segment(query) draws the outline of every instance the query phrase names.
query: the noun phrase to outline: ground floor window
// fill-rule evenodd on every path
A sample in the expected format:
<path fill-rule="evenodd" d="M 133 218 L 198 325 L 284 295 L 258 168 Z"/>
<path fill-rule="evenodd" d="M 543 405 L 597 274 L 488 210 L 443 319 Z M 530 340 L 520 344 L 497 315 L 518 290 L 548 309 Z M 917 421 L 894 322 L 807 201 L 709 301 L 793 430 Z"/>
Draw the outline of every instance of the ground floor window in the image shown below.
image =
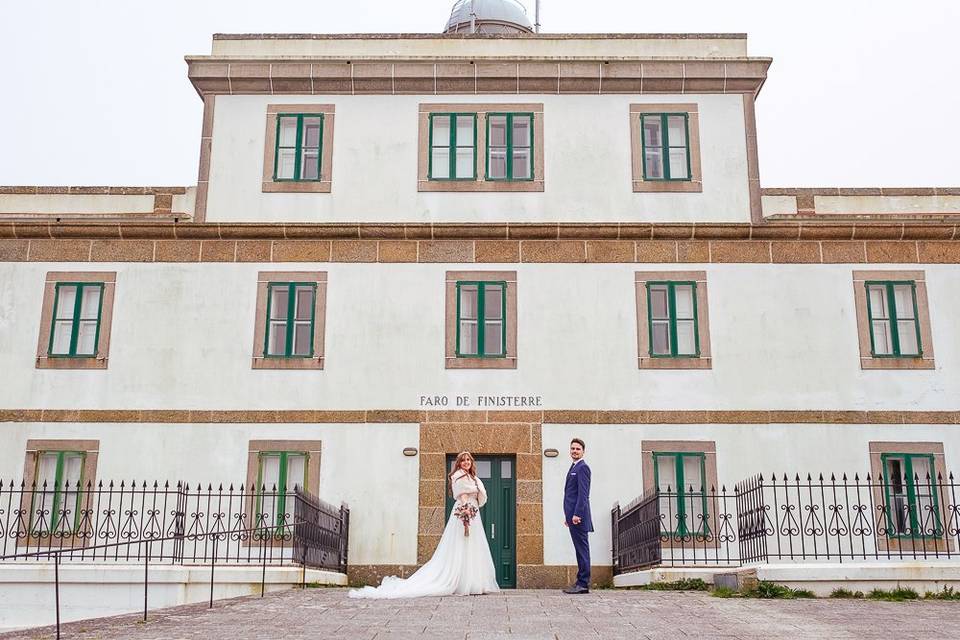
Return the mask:
<path fill-rule="evenodd" d="M 36 464 L 30 511 L 32 535 L 42 536 L 55 532 L 72 533 L 77 527 L 80 505 L 80 491 L 83 481 L 84 451 L 39 451 L 36 455 Z"/>
<path fill-rule="evenodd" d="M 309 452 L 275 451 L 264 451 L 259 453 L 259 467 L 257 488 L 257 528 L 276 527 L 279 533 L 284 533 L 281 529 L 293 522 L 293 512 L 294 502 L 291 496 L 297 487 L 306 488 Z"/>
<path fill-rule="evenodd" d="M 892 537 L 922 538 L 929 537 L 938 538 L 943 535 L 937 496 L 937 482 L 933 454 L 886 453 L 881 456 L 883 468 L 883 480 L 887 518 L 888 534 Z"/>
<path fill-rule="evenodd" d="M 709 531 L 706 488 L 704 480 L 706 475 L 705 454 L 701 452 L 653 452 L 653 461 L 655 484 L 660 496 L 660 508 L 661 520 L 667 532 L 678 536 L 697 535 L 706 535 Z"/>

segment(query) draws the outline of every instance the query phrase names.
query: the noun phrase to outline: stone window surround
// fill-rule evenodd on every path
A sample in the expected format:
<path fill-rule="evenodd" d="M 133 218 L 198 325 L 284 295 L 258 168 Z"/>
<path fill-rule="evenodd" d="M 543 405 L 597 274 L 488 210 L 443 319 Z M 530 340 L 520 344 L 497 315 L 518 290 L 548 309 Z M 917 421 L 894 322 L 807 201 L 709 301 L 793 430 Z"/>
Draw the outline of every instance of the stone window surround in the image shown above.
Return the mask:
<path fill-rule="evenodd" d="M 262 186 L 262 193 L 330 193 L 332 189 L 332 162 L 335 115 L 335 104 L 267 104 Z M 276 159 L 277 119 L 280 114 L 299 114 L 303 113 L 323 113 L 323 127 L 321 143 L 320 181 L 296 181 L 292 180 L 274 181 L 273 177 Z"/>
<path fill-rule="evenodd" d="M 418 192 L 544 192 L 544 108 L 542 103 L 429 103 L 419 105 L 418 154 Z M 533 180 L 506 180 L 486 181 L 486 117 L 488 112 L 533 112 Z M 430 113 L 477 113 L 475 180 L 429 180 Z"/>
<path fill-rule="evenodd" d="M 445 369 L 517 369 L 517 271 L 447 271 L 445 282 Z M 504 320 L 506 324 L 506 357 L 477 357 L 457 356 L 456 344 L 457 334 L 457 289 L 456 285 L 458 281 L 506 281 L 506 312 Z"/>
<path fill-rule="evenodd" d="M 694 103 L 644 103 L 629 105 L 630 123 L 632 170 L 632 184 L 633 192 L 646 192 L 651 193 L 674 192 L 700 193 L 703 189 L 700 144 L 698 104 Z M 688 141 L 690 157 L 690 180 L 644 180 L 644 157 L 641 133 L 641 115 L 654 113 L 686 113 L 688 117 Z"/>
<path fill-rule="evenodd" d="M 35 367 L 39 369 L 107 369 L 109 352 L 116 279 L 116 272 L 49 272 L 46 274 Z M 57 284 L 63 282 L 104 283 L 101 305 L 99 336 L 96 356 L 60 357 L 50 357 L 49 352 Z"/>
<path fill-rule="evenodd" d="M 656 272 L 635 272 L 635 279 L 637 314 L 638 348 L 638 368 L 643 369 L 712 369 L 712 361 L 710 339 L 707 284 L 705 271 L 660 271 Z M 651 357 L 646 285 L 651 281 L 696 281 L 697 325 L 700 350 L 700 357 Z"/>
<path fill-rule="evenodd" d="M 325 317 L 327 272 L 294 272 L 258 272 L 252 369 L 324 369 Z M 268 284 L 278 282 L 304 282 L 316 284 L 316 294 L 314 314 L 313 357 L 265 357 L 265 349 L 267 301 Z"/>
<path fill-rule="evenodd" d="M 883 494 L 882 480 L 884 476 L 881 458 L 882 454 L 923 454 L 932 455 L 934 459 L 934 474 L 947 479 L 943 442 L 912 442 L 870 441 L 868 445 L 870 464 L 870 472 L 873 479 L 873 496 L 874 504 L 879 505 L 885 504 L 885 498 Z M 948 537 L 946 530 L 947 516 L 941 496 L 938 496 L 939 517 L 944 529 L 944 537 L 936 539 L 925 539 L 921 540 L 890 538 L 880 535 L 876 536 L 879 551 L 935 551 L 943 552 L 949 549 L 955 551 L 952 539 Z"/>
<path fill-rule="evenodd" d="M 854 295 L 861 369 L 934 369 L 935 365 L 928 297 L 924 271 L 920 270 L 901 271 L 897 270 L 883 271 L 864 271 L 854 270 L 853 275 Z M 917 312 L 917 321 L 919 322 L 922 357 L 874 357 L 871 352 L 870 329 L 867 308 L 867 298 L 864 283 L 871 280 L 892 281 L 915 281 Z"/>
<path fill-rule="evenodd" d="M 716 461 L 716 441 L 672 440 L 641 440 L 641 462 L 643 494 L 648 495 L 656 489 L 654 482 L 655 475 L 654 468 L 653 453 L 667 452 L 680 453 L 700 453 L 704 454 L 705 489 L 708 493 L 707 499 L 708 507 L 708 524 L 710 531 L 714 533 L 718 531 L 717 515 L 711 507 L 709 492 L 719 488 Z M 679 548 L 689 547 L 690 541 L 684 542 L 677 540 L 675 545 Z M 664 546 L 671 549 L 674 545 L 673 535 L 669 540 L 664 541 Z"/>
<path fill-rule="evenodd" d="M 38 457 L 41 452 L 58 452 L 67 451 L 85 453 L 81 479 L 82 486 L 95 486 L 99 452 L 99 440 L 39 439 L 29 439 L 26 444 L 23 476 L 23 480 L 31 485 L 37 482 L 36 478 Z M 81 547 L 87 544 L 87 538 L 79 538 L 75 536 L 66 536 L 62 538 L 50 538 L 39 540 L 31 535 L 27 537 L 25 544 L 37 546 L 54 547 L 60 546 Z M 21 509 L 26 513 L 30 513 L 32 494 L 28 491 L 24 491 L 21 500 Z M 92 508 L 89 502 L 92 498 L 92 494 L 86 494 L 88 502 L 83 508 Z"/>

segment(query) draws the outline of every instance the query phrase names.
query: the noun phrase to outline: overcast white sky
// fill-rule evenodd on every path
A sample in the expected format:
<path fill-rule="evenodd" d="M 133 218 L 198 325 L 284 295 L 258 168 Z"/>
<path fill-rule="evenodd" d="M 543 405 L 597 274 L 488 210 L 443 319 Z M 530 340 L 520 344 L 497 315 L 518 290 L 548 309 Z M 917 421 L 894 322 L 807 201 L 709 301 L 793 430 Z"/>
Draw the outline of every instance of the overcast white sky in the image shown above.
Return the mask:
<path fill-rule="evenodd" d="M 279 2 L 240 0 L 169 0 L 149 3 L 129 0 L 3 0 L 0 25 L 0 185 L 192 185 L 196 179 L 202 104 L 186 77 L 185 54 L 209 54 L 211 33 L 440 32 L 454 0 L 286 0 Z M 960 3 L 955 0 L 810 0 L 803 2 L 724 0 L 646 1 L 636 0 L 542 0 L 543 32 L 747 32 L 750 54 L 775 59 L 757 104 L 761 178 L 763 186 L 960 186 Z M 532 16 L 534 0 L 524 0 Z"/>

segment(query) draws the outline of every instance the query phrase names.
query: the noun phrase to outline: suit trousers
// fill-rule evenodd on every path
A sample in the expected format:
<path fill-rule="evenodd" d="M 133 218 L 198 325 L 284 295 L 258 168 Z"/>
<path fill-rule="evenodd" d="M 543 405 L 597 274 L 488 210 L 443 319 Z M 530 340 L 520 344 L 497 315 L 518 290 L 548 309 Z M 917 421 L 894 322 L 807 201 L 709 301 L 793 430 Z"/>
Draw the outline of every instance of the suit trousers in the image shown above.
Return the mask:
<path fill-rule="evenodd" d="M 568 526 L 575 550 L 578 568 L 576 586 L 589 588 L 591 571 L 588 532 L 583 525 L 575 525 L 571 524 Z"/>

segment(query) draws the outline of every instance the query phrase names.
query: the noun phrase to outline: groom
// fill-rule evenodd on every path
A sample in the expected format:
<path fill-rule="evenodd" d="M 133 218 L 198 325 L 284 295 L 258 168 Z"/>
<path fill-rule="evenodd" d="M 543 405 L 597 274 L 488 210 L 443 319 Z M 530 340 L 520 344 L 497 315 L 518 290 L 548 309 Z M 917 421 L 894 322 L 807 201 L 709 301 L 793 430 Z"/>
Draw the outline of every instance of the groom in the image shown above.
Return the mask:
<path fill-rule="evenodd" d="M 572 587 L 563 590 L 564 593 L 573 594 L 589 593 L 590 575 L 590 556 L 588 534 L 594 530 L 592 522 L 589 499 L 591 479 L 591 470 L 584 460 L 585 444 L 580 438 L 574 438 L 570 444 L 570 455 L 573 461 L 566 478 L 563 503 L 565 524 L 569 529 L 576 554 L 578 569 L 576 584 Z"/>

